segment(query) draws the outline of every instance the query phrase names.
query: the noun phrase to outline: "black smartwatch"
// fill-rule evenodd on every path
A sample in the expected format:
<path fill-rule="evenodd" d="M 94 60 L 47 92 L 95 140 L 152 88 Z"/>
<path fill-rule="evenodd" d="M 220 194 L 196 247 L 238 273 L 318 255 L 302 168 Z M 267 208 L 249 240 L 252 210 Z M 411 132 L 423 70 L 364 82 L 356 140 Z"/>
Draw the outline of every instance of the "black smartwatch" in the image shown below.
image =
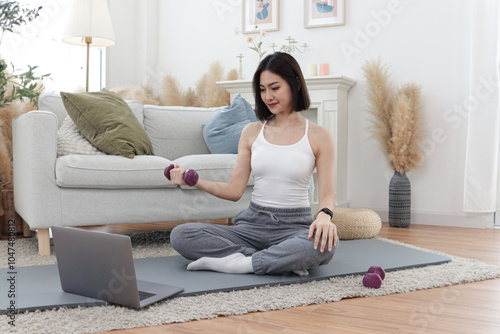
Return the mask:
<path fill-rule="evenodd" d="M 333 212 L 329 209 L 325 207 L 318 211 L 318 215 L 321 212 L 323 212 L 329 215 L 332 220 L 333 216 Z"/>

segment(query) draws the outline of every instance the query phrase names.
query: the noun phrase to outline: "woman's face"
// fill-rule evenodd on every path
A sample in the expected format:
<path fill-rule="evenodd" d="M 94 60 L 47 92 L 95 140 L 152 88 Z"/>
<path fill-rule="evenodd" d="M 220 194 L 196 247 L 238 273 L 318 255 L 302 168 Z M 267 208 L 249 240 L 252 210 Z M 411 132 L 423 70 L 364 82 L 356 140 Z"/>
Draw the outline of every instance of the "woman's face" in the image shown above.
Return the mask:
<path fill-rule="evenodd" d="M 276 115 L 282 113 L 286 115 L 292 111 L 292 94 L 291 89 L 287 82 L 280 76 L 268 70 L 264 70 L 260 76 L 260 97 L 267 106 L 272 114 Z"/>

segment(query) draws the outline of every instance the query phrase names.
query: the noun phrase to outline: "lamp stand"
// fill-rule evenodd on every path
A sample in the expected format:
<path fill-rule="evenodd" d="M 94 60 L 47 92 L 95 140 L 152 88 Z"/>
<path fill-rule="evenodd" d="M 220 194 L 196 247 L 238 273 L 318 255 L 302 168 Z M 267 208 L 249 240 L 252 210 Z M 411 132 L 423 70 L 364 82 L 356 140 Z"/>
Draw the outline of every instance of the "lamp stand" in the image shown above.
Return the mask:
<path fill-rule="evenodd" d="M 87 45 L 87 54 L 86 73 L 86 92 L 90 91 L 89 90 L 89 60 L 90 44 L 92 44 L 92 37 L 85 37 L 85 42 Z"/>

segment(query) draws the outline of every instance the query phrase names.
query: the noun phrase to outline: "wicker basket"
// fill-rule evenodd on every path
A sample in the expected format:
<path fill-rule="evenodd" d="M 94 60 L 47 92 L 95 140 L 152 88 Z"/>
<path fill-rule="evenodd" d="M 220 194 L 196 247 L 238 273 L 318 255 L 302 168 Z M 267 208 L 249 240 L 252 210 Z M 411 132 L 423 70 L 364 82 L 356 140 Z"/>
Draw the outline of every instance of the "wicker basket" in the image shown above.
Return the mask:
<path fill-rule="evenodd" d="M 335 208 L 332 221 L 337 227 L 337 231 L 338 235 L 341 240 L 364 239 L 372 238 L 379 234 L 382 225 L 379 215 L 374 211 L 367 209 L 359 209 Z"/>
<path fill-rule="evenodd" d="M 4 211 L 4 215 L 0 220 L 0 233 L 4 235 L 9 234 L 9 224 L 12 226 L 15 226 L 15 234 L 23 234 L 23 220 L 17 212 L 15 212 L 14 205 L 14 196 L 13 191 L 6 190 L 1 192 L 1 196 L 2 206 Z M 14 224 L 12 225 L 12 221 Z"/>

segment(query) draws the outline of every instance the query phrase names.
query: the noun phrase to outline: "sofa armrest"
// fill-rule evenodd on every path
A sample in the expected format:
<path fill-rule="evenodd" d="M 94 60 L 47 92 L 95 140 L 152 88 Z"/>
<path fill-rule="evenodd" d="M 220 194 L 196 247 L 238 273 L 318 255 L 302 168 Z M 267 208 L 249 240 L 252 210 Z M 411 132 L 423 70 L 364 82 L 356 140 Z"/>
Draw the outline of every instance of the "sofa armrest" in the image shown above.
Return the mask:
<path fill-rule="evenodd" d="M 60 188 L 56 185 L 55 174 L 55 166 L 57 155 L 57 142 L 58 120 L 53 112 L 35 110 L 22 115 L 14 119 L 12 124 L 13 138 L 13 166 L 14 188 L 14 204 L 17 211 L 32 229 L 48 228 L 61 222 L 61 209 Z"/>

